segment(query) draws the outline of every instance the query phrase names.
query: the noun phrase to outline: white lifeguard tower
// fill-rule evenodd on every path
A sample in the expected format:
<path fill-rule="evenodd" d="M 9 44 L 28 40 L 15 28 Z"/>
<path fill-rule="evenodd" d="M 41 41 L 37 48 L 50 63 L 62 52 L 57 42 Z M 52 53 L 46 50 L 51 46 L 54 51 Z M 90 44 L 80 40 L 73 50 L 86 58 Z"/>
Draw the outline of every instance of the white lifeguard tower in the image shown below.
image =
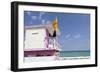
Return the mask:
<path fill-rule="evenodd" d="M 31 26 L 25 26 L 25 40 L 24 38 L 25 42 L 24 46 L 25 44 L 24 49 L 24 56 L 26 59 L 27 61 L 30 57 L 32 61 L 32 58 L 36 58 L 34 60 L 38 59 L 39 58 L 40 60 L 40 57 L 45 58 L 44 60 L 47 60 L 45 59 L 50 60 L 56 59 L 57 56 L 59 56 L 59 51 L 61 50 L 60 47 L 57 35 L 56 37 L 52 37 L 49 35 L 53 35 L 54 31 L 53 27 L 52 27 L 50 23 L 49 25 L 47 24 L 43 25 Z"/>

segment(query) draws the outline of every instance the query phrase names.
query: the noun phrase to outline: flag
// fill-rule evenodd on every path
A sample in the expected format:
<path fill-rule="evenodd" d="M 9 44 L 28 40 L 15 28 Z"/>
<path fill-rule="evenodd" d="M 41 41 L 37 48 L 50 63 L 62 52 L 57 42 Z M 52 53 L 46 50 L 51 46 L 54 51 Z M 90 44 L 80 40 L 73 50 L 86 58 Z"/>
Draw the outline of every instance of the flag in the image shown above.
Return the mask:
<path fill-rule="evenodd" d="M 56 18 L 53 22 L 52 25 L 55 31 L 59 30 L 58 29 L 58 21 L 57 16 Z"/>

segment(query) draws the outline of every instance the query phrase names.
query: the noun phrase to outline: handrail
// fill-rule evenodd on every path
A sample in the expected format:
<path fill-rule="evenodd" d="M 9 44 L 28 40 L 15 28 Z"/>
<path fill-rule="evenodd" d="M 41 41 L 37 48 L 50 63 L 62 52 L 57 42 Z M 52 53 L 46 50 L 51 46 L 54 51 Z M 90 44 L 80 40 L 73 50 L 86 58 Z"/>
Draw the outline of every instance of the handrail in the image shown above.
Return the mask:
<path fill-rule="evenodd" d="M 57 42 L 56 38 L 52 38 L 48 37 L 49 41 L 49 44 L 54 46 L 52 47 L 58 49 L 60 50 L 61 47 L 59 43 Z M 51 43 L 50 44 L 50 42 L 51 42 Z"/>

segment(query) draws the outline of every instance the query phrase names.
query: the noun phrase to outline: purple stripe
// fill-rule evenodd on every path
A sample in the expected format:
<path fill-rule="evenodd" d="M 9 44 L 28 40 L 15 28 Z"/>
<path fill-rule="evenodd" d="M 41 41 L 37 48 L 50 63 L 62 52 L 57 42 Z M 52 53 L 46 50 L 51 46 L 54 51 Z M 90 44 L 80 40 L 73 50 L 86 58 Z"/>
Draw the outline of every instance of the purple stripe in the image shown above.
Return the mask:
<path fill-rule="evenodd" d="M 58 51 L 56 50 L 40 50 L 38 51 L 24 51 L 24 56 L 31 56 L 29 55 L 36 56 L 38 55 L 43 56 L 48 56 L 46 55 L 52 56 Z"/>

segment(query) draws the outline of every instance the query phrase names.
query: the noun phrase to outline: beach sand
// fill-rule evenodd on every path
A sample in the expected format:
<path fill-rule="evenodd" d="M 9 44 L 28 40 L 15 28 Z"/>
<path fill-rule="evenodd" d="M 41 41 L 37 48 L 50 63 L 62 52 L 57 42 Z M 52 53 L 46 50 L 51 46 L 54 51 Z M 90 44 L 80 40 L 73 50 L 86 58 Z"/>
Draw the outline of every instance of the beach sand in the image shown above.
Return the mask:
<path fill-rule="evenodd" d="M 51 61 L 64 60 L 73 60 L 86 59 L 90 59 L 90 56 L 86 56 L 76 57 L 57 57 L 59 56 L 55 57 L 56 56 L 49 57 L 51 56 L 47 57 L 48 56 L 44 57 L 25 57 L 24 60 L 26 62 L 34 62 L 47 61 Z"/>
<path fill-rule="evenodd" d="M 79 57 L 59 57 L 58 61 L 59 60 L 73 60 L 84 59 L 90 59 L 90 56 L 83 56 Z"/>

